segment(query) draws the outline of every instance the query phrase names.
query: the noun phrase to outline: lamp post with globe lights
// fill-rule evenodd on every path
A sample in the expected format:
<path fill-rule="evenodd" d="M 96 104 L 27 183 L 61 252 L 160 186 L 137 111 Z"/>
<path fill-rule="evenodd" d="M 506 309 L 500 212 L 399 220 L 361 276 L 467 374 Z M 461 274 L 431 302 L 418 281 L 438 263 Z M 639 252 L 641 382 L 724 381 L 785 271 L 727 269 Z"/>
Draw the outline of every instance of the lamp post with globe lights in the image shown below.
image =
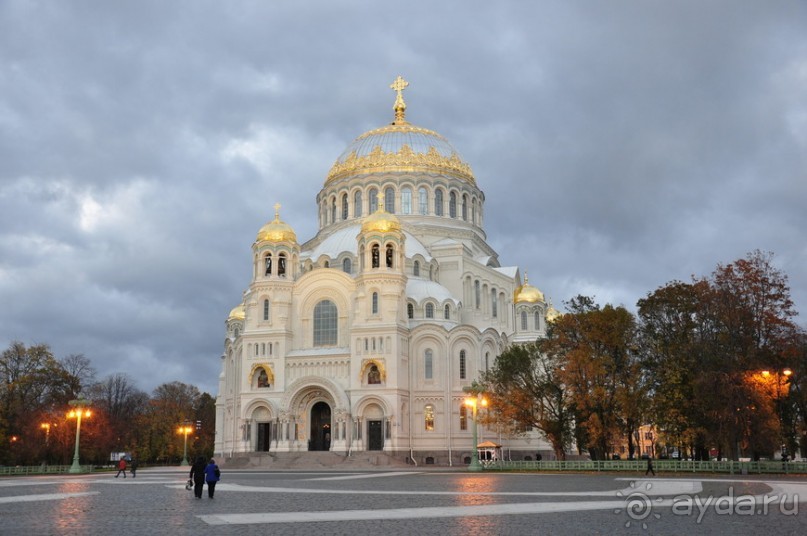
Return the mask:
<path fill-rule="evenodd" d="M 184 444 L 183 459 L 180 465 L 183 466 L 188 466 L 189 462 L 187 456 L 187 439 L 189 434 L 193 432 L 193 427 L 192 427 L 186 423 L 182 425 L 178 428 L 178 433 L 184 436 Z"/>
<path fill-rule="evenodd" d="M 87 418 L 91 416 L 91 411 L 87 408 L 91 405 L 91 401 L 82 398 L 69 401 L 68 404 L 73 408 L 67 414 L 67 418 L 73 418 L 77 419 L 75 446 L 73 462 L 69 470 L 69 473 L 80 473 L 82 470 L 79 461 L 80 432 L 82 417 Z"/>
<path fill-rule="evenodd" d="M 478 405 L 486 406 L 488 401 L 478 394 L 475 396 L 466 398 L 465 405 L 472 409 L 472 430 L 473 442 L 471 454 L 471 461 L 467 469 L 472 472 L 478 472 L 482 470 L 482 466 L 479 462 L 478 451 L 478 444 L 477 425 Z"/>

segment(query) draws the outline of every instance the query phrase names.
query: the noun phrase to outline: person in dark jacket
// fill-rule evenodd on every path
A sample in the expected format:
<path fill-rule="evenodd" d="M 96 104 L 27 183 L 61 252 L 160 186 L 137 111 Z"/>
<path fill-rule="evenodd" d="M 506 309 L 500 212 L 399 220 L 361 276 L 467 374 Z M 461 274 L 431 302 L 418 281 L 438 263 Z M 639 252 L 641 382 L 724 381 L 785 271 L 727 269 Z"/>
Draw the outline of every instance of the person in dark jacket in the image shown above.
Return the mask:
<path fill-rule="evenodd" d="M 138 467 L 138 462 L 136 458 L 132 458 L 132 459 L 130 463 L 130 472 L 133 478 L 137 477 L 136 476 L 136 472 Z"/>
<path fill-rule="evenodd" d="M 205 472 L 206 480 L 208 487 L 208 495 L 211 500 L 214 496 L 214 493 L 216 484 L 220 479 L 220 472 L 219 468 L 216 464 L 214 459 L 211 459 L 205 468 Z"/>
<path fill-rule="evenodd" d="M 194 485 L 194 493 L 197 499 L 201 499 L 205 480 L 206 473 L 205 473 L 207 465 L 204 456 L 199 456 L 191 467 L 189 475 L 189 478 L 193 479 Z"/>

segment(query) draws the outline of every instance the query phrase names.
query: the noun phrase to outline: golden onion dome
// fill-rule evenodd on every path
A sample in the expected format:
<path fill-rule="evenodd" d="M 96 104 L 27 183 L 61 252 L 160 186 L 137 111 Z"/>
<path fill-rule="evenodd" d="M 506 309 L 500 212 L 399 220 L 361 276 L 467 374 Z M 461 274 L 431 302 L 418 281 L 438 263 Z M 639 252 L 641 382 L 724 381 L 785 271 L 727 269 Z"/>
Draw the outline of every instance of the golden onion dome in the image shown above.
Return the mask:
<path fill-rule="evenodd" d="M 540 290 L 528 283 L 528 278 L 525 272 L 525 280 L 524 285 L 520 287 L 516 290 L 514 302 L 517 303 L 535 303 L 544 301 L 544 295 Z"/>
<path fill-rule="evenodd" d="M 546 320 L 547 322 L 551 322 L 562 315 L 562 313 L 561 313 L 550 304 L 546 314 Z"/>
<path fill-rule="evenodd" d="M 372 214 L 363 219 L 361 230 L 362 234 L 375 231 L 384 233 L 394 231 L 401 232 L 401 225 L 399 219 L 393 214 L 386 212 L 384 208 L 384 196 L 379 194 L 378 203 L 378 209 Z"/>
<path fill-rule="evenodd" d="M 406 105 L 401 92 L 409 83 L 399 76 L 390 87 L 397 92 L 397 97 L 393 108 L 395 112 L 395 120 L 389 125 L 369 131 L 356 138 L 338 158 L 327 175 L 325 184 L 354 175 L 396 172 L 419 172 L 445 174 L 468 182 L 475 185 L 475 180 L 471 168 L 459 155 L 446 138 L 436 132 L 410 124 L 405 118 Z"/>
<path fill-rule="evenodd" d="M 241 304 L 233 308 L 230 312 L 228 316 L 228 320 L 245 320 L 245 307 Z"/>
<path fill-rule="evenodd" d="M 279 219 L 279 214 L 280 204 L 275 204 L 275 219 L 264 225 L 259 231 L 256 240 L 258 242 L 264 241 L 275 242 L 282 242 L 284 241 L 293 242 L 297 241 L 296 235 L 292 227 Z"/>

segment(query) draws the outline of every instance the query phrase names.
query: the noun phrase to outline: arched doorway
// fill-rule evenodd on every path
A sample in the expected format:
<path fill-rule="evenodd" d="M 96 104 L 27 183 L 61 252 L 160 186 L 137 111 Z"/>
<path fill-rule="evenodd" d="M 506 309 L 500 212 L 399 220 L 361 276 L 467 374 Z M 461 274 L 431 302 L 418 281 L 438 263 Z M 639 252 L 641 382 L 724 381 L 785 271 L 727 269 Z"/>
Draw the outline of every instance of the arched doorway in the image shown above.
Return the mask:
<path fill-rule="evenodd" d="M 314 404 L 311 410 L 311 426 L 309 440 L 309 451 L 326 451 L 330 450 L 331 436 L 331 407 L 325 402 L 320 401 Z"/>

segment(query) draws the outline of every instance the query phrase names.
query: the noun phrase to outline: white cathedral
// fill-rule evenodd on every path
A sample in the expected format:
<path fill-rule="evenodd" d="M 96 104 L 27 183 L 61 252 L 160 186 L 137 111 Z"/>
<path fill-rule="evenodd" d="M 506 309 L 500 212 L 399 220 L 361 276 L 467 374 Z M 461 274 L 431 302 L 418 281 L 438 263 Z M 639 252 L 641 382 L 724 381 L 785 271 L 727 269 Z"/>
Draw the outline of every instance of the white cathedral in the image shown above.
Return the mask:
<path fill-rule="evenodd" d="M 411 463 L 456 465 L 469 462 L 473 447 L 471 411 L 465 404 L 466 389 L 510 344 L 533 341 L 545 335 L 546 319 L 558 314 L 516 266 L 501 266 L 496 252 L 488 245 L 483 227 L 485 198 L 469 166 L 442 135 L 407 122 L 402 91 L 409 84 L 399 76 L 390 87 L 397 92 L 394 122 L 358 136 L 336 160 L 316 198 L 320 231 L 301 245 L 291 227 L 280 219 L 278 204 L 272 221 L 261 227 L 252 246 L 252 279 L 239 304 L 229 312 L 216 408 L 215 455 L 227 458 L 243 453 L 329 451 L 350 455 L 364 451 L 379 451 Z M 503 444 L 506 456 L 521 460 L 552 449 L 536 432 L 502 438 L 495 430 L 479 428 L 479 439 Z"/>

